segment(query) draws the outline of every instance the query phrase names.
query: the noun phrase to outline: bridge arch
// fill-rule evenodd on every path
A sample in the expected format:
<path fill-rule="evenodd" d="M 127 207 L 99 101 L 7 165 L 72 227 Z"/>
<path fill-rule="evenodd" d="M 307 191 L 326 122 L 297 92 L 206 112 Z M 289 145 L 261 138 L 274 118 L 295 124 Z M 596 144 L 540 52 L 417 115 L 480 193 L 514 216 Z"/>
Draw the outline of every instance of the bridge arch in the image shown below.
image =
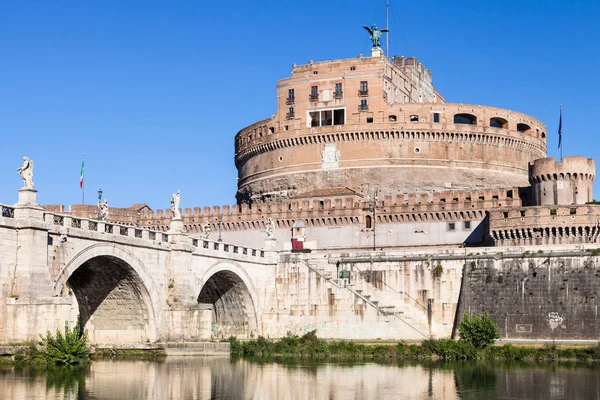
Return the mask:
<path fill-rule="evenodd" d="M 156 310 L 159 310 L 158 303 L 159 295 L 151 278 L 143 263 L 130 252 L 117 245 L 101 243 L 90 246 L 78 253 L 62 270 L 59 274 L 54 287 L 55 296 L 67 296 L 71 292 L 75 297 L 82 326 L 88 331 L 88 335 L 92 343 L 114 344 L 153 342 L 157 341 L 157 331 Z"/>
<path fill-rule="evenodd" d="M 255 337 L 261 334 L 260 312 L 258 299 L 250 277 L 243 268 L 236 263 L 230 262 L 219 262 L 208 269 L 201 278 L 196 291 L 198 295 L 197 299 L 199 303 L 211 304 L 213 308 L 212 317 L 212 335 L 219 338 L 233 336 L 240 338 L 246 338 Z"/>

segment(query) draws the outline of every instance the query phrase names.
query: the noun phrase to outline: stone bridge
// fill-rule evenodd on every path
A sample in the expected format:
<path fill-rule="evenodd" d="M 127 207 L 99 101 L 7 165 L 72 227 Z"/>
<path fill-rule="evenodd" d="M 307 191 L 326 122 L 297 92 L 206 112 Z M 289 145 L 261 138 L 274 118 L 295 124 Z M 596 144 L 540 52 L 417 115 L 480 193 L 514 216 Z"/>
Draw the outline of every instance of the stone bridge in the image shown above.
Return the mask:
<path fill-rule="evenodd" d="M 208 340 L 212 337 L 253 337 L 261 332 L 261 313 L 264 297 L 256 288 L 266 286 L 264 281 L 276 264 L 276 253 L 193 238 L 175 228 L 166 233 L 92 220 L 75 218 L 46 212 L 35 203 L 35 190 L 21 189 L 16 206 L 3 206 L 0 221 L 0 239 L 2 246 L 0 257 L 0 279 L 6 304 L 0 312 L 0 342 L 20 342 L 62 326 L 67 321 L 74 323 L 79 317 L 92 342 L 113 344 Z"/>

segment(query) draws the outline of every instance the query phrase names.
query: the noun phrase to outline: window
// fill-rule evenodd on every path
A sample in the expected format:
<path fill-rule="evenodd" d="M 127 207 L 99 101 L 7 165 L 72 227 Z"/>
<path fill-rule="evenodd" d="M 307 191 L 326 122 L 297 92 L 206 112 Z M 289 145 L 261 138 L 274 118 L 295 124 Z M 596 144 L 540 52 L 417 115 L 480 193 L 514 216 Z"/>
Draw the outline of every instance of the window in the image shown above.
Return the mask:
<path fill-rule="evenodd" d="M 287 119 L 289 119 L 294 118 L 295 112 L 294 107 L 289 107 L 287 117 L 286 115 Z"/>
<path fill-rule="evenodd" d="M 410 118 L 410 122 L 418 122 L 419 120 L 419 119 L 418 115 L 411 115 Z"/>
<path fill-rule="evenodd" d="M 490 119 L 490 127 L 506 129 L 508 128 L 508 124 L 507 120 L 497 117 L 495 117 Z"/>
<path fill-rule="evenodd" d="M 295 100 L 294 89 L 289 89 L 288 92 L 288 96 L 286 102 L 286 104 L 293 104 Z"/>
<path fill-rule="evenodd" d="M 367 117 L 366 120 L 367 123 L 373 123 L 373 117 Z"/>
<path fill-rule="evenodd" d="M 518 124 L 517 125 L 517 131 L 524 133 L 529 133 L 531 129 L 531 128 L 529 125 L 521 123 L 520 123 Z"/>
<path fill-rule="evenodd" d="M 508 212 L 503 212 L 503 216 L 504 218 L 508 218 L 509 214 Z"/>
<path fill-rule="evenodd" d="M 362 99 L 359 107 L 359 111 L 368 111 L 368 101 L 364 99 Z"/>
<path fill-rule="evenodd" d="M 464 230 L 471 230 L 471 221 L 464 221 Z"/>
<path fill-rule="evenodd" d="M 333 110 L 334 121 L 334 125 L 344 125 L 345 123 L 345 110 L 343 109 L 337 109 Z"/>
<path fill-rule="evenodd" d="M 526 210 L 520 210 L 520 215 L 521 217 L 525 217 L 526 212 L 524 211 Z"/>
<path fill-rule="evenodd" d="M 396 115 L 389 115 L 388 120 L 389 118 L 389 122 L 397 122 L 397 118 Z"/>
<path fill-rule="evenodd" d="M 455 231 L 456 228 L 455 223 L 456 222 L 449 222 L 447 227 L 448 229 L 448 231 Z"/>
<path fill-rule="evenodd" d="M 316 75 L 318 74 L 318 71 L 313 71 L 313 74 Z"/>
<path fill-rule="evenodd" d="M 318 99 L 318 86 L 312 86 L 311 88 L 310 101 L 317 101 Z"/>
<path fill-rule="evenodd" d="M 345 125 L 345 109 L 341 108 L 337 109 L 328 109 L 324 110 L 312 111 L 308 112 L 307 127 L 314 127 L 336 125 Z"/>
<path fill-rule="evenodd" d="M 372 229 L 372 219 L 370 215 L 367 215 L 365 218 L 365 228 L 368 229 Z"/>
<path fill-rule="evenodd" d="M 454 123 L 457 124 L 465 124 L 476 125 L 477 123 L 477 119 L 474 115 L 468 114 L 456 114 L 454 117 Z"/>
<path fill-rule="evenodd" d="M 438 113 L 434 113 L 433 116 L 433 122 L 435 123 L 439 123 L 440 121 L 440 114 Z"/>
<path fill-rule="evenodd" d="M 334 98 L 337 99 L 339 99 L 343 97 L 342 84 L 343 83 L 336 83 L 335 86 Z"/>
<path fill-rule="evenodd" d="M 557 214 L 557 210 L 555 209 L 551 209 L 550 211 L 550 215 L 552 216 L 556 216 Z"/>
<path fill-rule="evenodd" d="M 356 69 L 356 67 L 355 66 L 351 66 L 350 69 L 350 71 L 355 71 Z"/>
<path fill-rule="evenodd" d="M 368 82 L 366 81 L 361 81 L 360 83 L 359 96 L 367 96 L 368 94 Z"/>

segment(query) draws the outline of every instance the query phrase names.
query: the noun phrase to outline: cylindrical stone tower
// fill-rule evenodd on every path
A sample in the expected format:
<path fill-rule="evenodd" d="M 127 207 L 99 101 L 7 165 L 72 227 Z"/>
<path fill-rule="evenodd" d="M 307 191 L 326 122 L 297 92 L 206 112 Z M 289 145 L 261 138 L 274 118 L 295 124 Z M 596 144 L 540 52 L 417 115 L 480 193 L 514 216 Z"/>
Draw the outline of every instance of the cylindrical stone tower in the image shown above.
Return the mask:
<path fill-rule="evenodd" d="M 580 205 L 593 200 L 593 184 L 595 177 L 595 160 L 579 156 L 567 156 L 560 162 L 556 162 L 554 158 L 550 158 L 538 159 L 529 164 L 529 178 L 532 188 L 532 197 L 533 205 Z"/>

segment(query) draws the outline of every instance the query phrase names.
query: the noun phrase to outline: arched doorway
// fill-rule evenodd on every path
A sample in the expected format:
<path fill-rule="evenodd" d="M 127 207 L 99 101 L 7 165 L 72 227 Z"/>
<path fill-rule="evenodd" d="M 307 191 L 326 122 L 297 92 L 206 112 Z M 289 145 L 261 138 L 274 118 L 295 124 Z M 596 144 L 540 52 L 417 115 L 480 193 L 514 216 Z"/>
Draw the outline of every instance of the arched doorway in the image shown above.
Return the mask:
<path fill-rule="evenodd" d="M 91 343 L 98 344 L 135 344 L 153 342 L 157 340 L 154 306 L 149 291 L 156 294 L 143 269 L 138 260 L 125 251 L 114 247 L 92 246 L 76 256 L 65 268 L 58 277 L 56 286 L 57 294 L 74 296 L 74 305 L 82 326 L 87 332 Z M 103 255 L 101 249 L 106 251 Z"/>
<path fill-rule="evenodd" d="M 257 334 L 258 322 L 254 303 L 248 287 L 242 278 L 237 274 L 230 270 L 221 270 L 211 275 L 202 287 L 198 297 L 198 303 L 212 304 L 212 337 L 225 338 L 232 336 L 240 338 L 248 338 L 253 337 Z"/>

